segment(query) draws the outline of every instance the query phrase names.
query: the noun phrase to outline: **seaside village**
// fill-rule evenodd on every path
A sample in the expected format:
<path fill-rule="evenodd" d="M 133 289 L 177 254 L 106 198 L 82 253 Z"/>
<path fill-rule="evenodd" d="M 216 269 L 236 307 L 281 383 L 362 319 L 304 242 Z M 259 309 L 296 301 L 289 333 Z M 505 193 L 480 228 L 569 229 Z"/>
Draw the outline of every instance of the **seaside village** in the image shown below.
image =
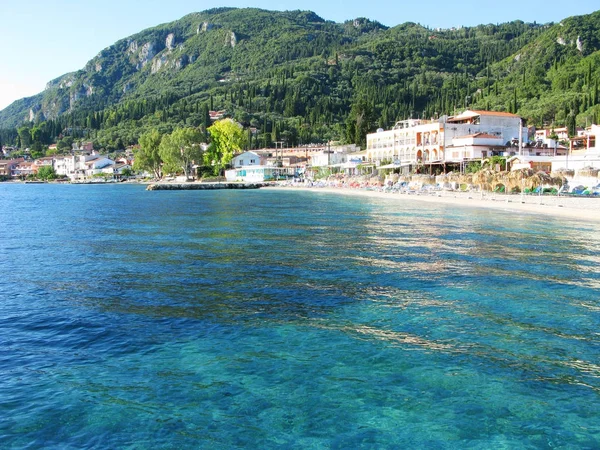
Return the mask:
<path fill-rule="evenodd" d="M 525 126 L 520 116 L 509 113 L 474 110 L 468 110 L 454 116 L 445 116 L 434 120 L 412 119 L 400 121 L 390 130 L 380 129 L 368 135 L 366 149 L 332 143 L 285 149 L 284 142 L 276 142 L 276 148 L 248 151 L 236 155 L 224 175 L 228 182 L 266 182 L 276 180 L 292 180 L 306 184 L 355 187 L 377 186 L 386 188 L 421 189 L 429 188 L 513 192 L 546 190 L 582 194 L 600 194 L 600 149 L 597 145 L 600 126 L 592 125 L 584 129 L 578 128 L 575 136 L 569 136 L 567 128 L 537 129 Z M 52 166 L 58 176 L 73 183 L 110 182 L 144 178 L 150 174 L 133 174 L 133 148 L 123 150 L 123 157 L 114 160 L 95 151 L 91 142 L 73 145 L 72 154 L 30 160 L 23 158 L 10 158 L 11 148 L 3 148 L 4 159 L 0 160 L 0 178 L 24 180 L 45 166 Z"/>

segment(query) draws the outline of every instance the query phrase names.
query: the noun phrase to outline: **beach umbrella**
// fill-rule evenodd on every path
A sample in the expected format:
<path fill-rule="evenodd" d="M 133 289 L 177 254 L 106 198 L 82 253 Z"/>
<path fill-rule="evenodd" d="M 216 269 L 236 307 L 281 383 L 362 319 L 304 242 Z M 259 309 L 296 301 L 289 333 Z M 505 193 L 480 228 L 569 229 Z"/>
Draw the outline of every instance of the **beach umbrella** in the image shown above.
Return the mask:
<path fill-rule="evenodd" d="M 552 172 L 553 175 L 563 177 L 563 178 L 568 177 L 574 177 L 575 173 L 575 171 L 571 169 L 561 168 L 560 168 L 555 171 Z"/>
<path fill-rule="evenodd" d="M 587 166 L 583 168 L 578 171 L 578 175 L 584 177 L 597 177 L 599 172 L 599 169 L 592 167 Z"/>

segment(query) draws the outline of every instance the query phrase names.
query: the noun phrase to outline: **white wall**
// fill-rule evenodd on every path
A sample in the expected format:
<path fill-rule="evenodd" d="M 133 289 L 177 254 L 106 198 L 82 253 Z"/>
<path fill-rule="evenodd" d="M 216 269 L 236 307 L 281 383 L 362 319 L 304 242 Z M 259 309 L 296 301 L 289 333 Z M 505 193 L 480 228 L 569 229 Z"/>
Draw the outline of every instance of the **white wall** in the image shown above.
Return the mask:
<path fill-rule="evenodd" d="M 232 167 L 255 166 L 262 165 L 262 159 L 260 155 L 254 152 L 248 151 L 233 158 L 232 163 Z"/>

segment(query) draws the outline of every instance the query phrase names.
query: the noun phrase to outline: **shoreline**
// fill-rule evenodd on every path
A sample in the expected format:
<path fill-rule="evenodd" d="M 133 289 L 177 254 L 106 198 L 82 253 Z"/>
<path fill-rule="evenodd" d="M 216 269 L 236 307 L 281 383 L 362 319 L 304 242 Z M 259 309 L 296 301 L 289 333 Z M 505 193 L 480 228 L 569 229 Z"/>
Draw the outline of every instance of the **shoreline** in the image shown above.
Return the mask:
<path fill-rule="evenodd" d="M 491 209 L 514 214 L 524 213 L 530 215 L 539 215 L 557 217 L 595 223 L 600 223 L 600 197 L 540 196 L 536 195 L 500 194 L 485 192 L 483 195 L 479 192 L 437 191 L 432 192 L 406 193 L 378 190 L 367 190 L 363 188 L 333 187 L 316 187 L 265 184 L 261 184 L 260 188 L 270 190 L 288 191 L 292 190 L 317 193 L 323 193 L 359 197 L 382 199 L 392 202 L 408 202 L 417 205 L 421 203 L 428 203 L 478 209 Z M 137 181 L 118 183 L 56 183 L 50 182 L 44 184 L 123 185 L 137 185 L 149 187 L 153 184 L 163 184 L 165 190 L 170 190 L 182 183 L 170 182 L 157 183 Z M 185 189 L 211 189 L 208 183 L 190 183 Z M 11 181 L 6 183 L 25 184 L 24 182 Z"/>
<path fill-rule="evenodd" d="M 410 194 L 347 188 L 318 187 L 273 186 L 265 189 L 286 190 L 296 190 L 308 192 L 334 194 L 350 196 L 383 199 L 393 202 L 410 202 L 416 205 L 423 202 L 444 205 L 451 205 L 469 208 L 498 210 L 517 214 L 521 213 L 542 215 L 582 220 L 588 222 L 600 222 L 600 198 L 583 198 L 548 196 L 528 196 L 485 193 L 482 198 L 481 193 L 470 193 L 447 191 L 442 191 L 431 193 Z"/>

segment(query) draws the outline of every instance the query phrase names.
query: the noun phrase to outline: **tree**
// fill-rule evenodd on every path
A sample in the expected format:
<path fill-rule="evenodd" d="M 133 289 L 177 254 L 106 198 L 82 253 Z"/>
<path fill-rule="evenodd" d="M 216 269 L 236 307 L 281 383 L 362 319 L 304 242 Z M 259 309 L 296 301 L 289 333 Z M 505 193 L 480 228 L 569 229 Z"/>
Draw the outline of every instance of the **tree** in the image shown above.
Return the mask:
<path fill-rule="evenodd" d="M 140 148 L 134 152 L 134 166 L 135 170 L 147 170 L 153 173 L 155 178 L 161 178 L 161 168 L 163 160 L 160 155 L 159 148 L 161 142 L 162 136 L 156 129 L 152 130 L 152 131 L 142 134 L 139 139 Z"/>
<path fill-rule="evenodd" d="M 218 175 L 221 167 L 225 166 L 231 162 L 234 153 L 241 150 L 245 146 L 247 138 L 242 126 L 238 123 L 230 119 L 225 119 L 215 122 L 209 129 L 212 142 L 208 150 L 204 155 L 204 161 L 205 165 L 214 167 L 214 174 Z"/>
<path fill-rule="evenodd" d="M 569 115 L 567 117 L 567 124 L 569 138 L 577 135 L 576 124 L 576 115 L 572 110 Z"/>
<path fill-rule="evenodd" d="M 176 172 L 183 170 L 186 180 L 190 178 L 192 163 L 201 161 L 202 155 L 202 150 L 200 145 L 203 141 L 203 135 L 197 128 L 177 128 L 172 134 L 163 136 L 159 146 L 159 152 L 160 156 L 164 162 L 164 172 Z"/>
<path fill-rule="evenodd" d="M 374 115 L 374 111 L 368 102 L 363 98 L 354 103 L 350 113 L 346 122 L 346 140 L 349 142 L 354 143 L 364 148 L 366 147 L 366 136 L 370 130 Z"/>
<path fill-rule="evenodd" d="M 17 131 L 19 136 L 21 149 L 24 149 L 29 147 L 31 143 L 31 137 L 30 128 L 26 126 L 24 126 L 19 128 L 18 129 Z"/>
<path fill-rule="evenodd" d="M 62 152 L 69 151 L 72 149 L 72 145 L 74 141 L 72 137 L 70 136 L 66 136 L 57 142 L 57 147 L 58 151 Z"/>
<path fill-rule="evenodd" d="M 31 138 L 32 150 L 37 152 L 41 152 L 43 147 L 42 146 L 42 138 L 43 132 L 41 128 L 37 126 L 34 126 L 30 131 Z"/>
<path fill-rule="evenodd" d="M 56 178 L 56 174 L 53 167 L 51 166 L 43 166 L 41 167 L 40 167 L 37 173 L 37 177 L 42 180 L 49 180 L 54 179 Z"/>

